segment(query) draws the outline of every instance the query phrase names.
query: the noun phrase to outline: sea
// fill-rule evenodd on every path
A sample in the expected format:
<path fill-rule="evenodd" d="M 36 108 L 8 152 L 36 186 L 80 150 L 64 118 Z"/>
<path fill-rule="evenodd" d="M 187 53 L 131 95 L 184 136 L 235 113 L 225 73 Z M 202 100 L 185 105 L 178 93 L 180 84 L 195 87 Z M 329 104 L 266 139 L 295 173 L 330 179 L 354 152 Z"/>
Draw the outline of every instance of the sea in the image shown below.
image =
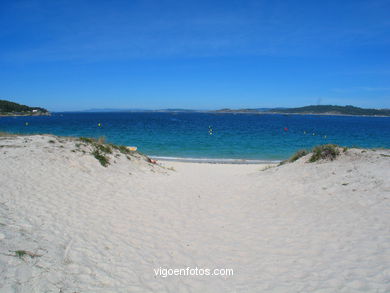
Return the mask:
<path fill-rule="evenodd" d="M 78 136 L 98 138 L 104 136 L 107 142 L 130 146 L 136 146 L 140 152 L 158 159 L 220 162 L 247 162 L 278 161 L 286 159 L 300 149 L 309 149 L 320 144 L 336 144 L 349 147 L 376 148 L 390 148 L 390 117 L 340 116 L 312 115 L 250 114 L 216 113 L 158 112 L 70 113 L 53 113 L 49 116 L 0 117 L 0 131 L 21 134 L 52 134 L 62 136 Z"/>

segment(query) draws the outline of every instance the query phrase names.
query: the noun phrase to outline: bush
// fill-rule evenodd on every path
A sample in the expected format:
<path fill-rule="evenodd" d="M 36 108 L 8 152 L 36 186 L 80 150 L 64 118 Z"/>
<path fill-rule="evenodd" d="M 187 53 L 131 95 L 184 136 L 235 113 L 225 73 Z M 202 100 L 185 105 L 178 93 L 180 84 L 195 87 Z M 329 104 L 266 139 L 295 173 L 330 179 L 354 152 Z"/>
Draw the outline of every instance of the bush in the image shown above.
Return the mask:
<path fill-rule="evenodd" d="M 319 160 L 334 160 L 340 153 L 337 145 L 330 144 L 324 145 L 323 145 L 315 147 L 312 152 L 314 152 L 309 160 L 309 162 L 315 162 Z"/>
<path fill-rule="evenodd" d="M 105 138 L 100 136 L 98 140 L 91 138 L 84 137 L 80 137 L 79 140 L 80 141 L 90 145 L 91 149 L 92 149 L 91 153 L 101 164 L 101 165 L 105 167 L 109 165 L 109 159 L 108 154 L 113 154 L 113 150 L 116 150 L 125 155 L 126 155 L 129 160 L 131 159 L 128 155 L 132 155 L 132 151 L 127 147 L 123 145 L 107 144 L 105 142 Z M 80 144 L 76 144 L 77 148 L 78 147 L 82 146 Z"/>
<path fill-rule="evenodd" d="M 300 158 L 308 154 L 309 153 L 305 150 L 300 150 L 298 151 L 291 157 L 290 158 L 288 161 L 290 162 L 294 162 Z"/>
<path fill-rule="evenodd" d="M 109 164 L 109 158 L 103 154 L 97 149 L 95 149 L 91 154 L 98 160 L 103 167 L 107 167 Z"/>
<path fill-rule="evenodd" d="M 94 144 L 95 149 L 99 150 L 100 152 L 108 154 L 112 154 L 112 149 L 110 145 L 98 144 Z"/>
<path fill-rule="evenodd" d="M 131 152 L 127 146 L 121 145 L 110 144 L 111 147 L 115 149 L 120 151 L 123 154 L 130 154 Z"/>
<path fill-rule="evenodd" d="M 96 142 L 96 140 L 91 138 L 84 137 L 80 137 L 79 140 L 85 143 L 92 143 Z"/>
<path fill-rule="evenodd" d="M 119 146 L 118 147 L 119 151 L 124 154 L 130 154 L 131 152 L 127 146 L 121 145 Z"/>

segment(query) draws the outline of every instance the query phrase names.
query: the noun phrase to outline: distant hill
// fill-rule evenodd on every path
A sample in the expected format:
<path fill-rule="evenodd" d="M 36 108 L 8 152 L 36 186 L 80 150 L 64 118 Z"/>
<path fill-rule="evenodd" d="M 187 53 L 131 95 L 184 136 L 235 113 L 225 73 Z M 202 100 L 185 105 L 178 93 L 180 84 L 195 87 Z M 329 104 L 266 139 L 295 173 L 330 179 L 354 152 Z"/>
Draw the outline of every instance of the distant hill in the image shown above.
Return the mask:
<path fill-rule="evenodd" d="M 356 107 L 350 105 L 344 106 L 322 105 L 311 105 L 313 106 L 308 106 L 293 108 L 255 108 L 233 109 L 226 108 L 210 112 L 219 113 L 238 113 L 261 114 L 273 114 L 277 113 L 288 114 L 306 114 L 329 115 L 350 115 L 373 116 L 390 116 L 390 109 L 368 109 Z"/>
<path fill-rule="evenodd" d="M 287 108 L 283 109 L 279 108 L 271 109 L 265 112 L 272 113 L 299 114 L 319 114 L 340 115 L 354 115 L 377 116 L 390 116 L 390 109 L 368 109 L 356 107 L 349 105 L 345 106 L 323 105 L 313 105 L 311 106 L 307 106 L 295 108 Z"/>
<path fill-rule="evenodd" d="M 265 112 L 270 110 L 273 108 L 252 108 L 236 109 L 225 108 L 217 110 L 210 112 L 225 113 L 250 113 Z M 282 109 L 281 107 L 280 109 Z"/>
<path fill-rule="evenodd" d="M 161 112 L 201 112 L 198 110 L 187 109 L 177 108 L 170 108 L 166 109 L 156 110 L 154 111 Z"/>
<path fill-rule="evenodd" d="M 45 109 L 40 107 L 31 107 L 13 102 L 5 100 L 0 100 L 0 115 L 47 115 L 49 114 L 48 110 Z"/>
<path fill-rule="evenodd" d="M 82 110 L 76 111 L 65 111 L 68 112 L 87 112 L 94 113 L 107 112 L 111 113 L 118 112 L 146 112 L 151 110 L 149 110 L 138 108 L 121 109 L 115 108 L 93 108 L 91 109 Z"/>
<path fill-rule="evenodd" d="M 156 110 L 137 108 L 124 109 L 110 108 L 94 108 L 96 109 L 91 109 L 80 111 L 75 111 L 78 112 L 198 112 L 197 110 L 185 109 L 178 108 L 160 109 Z"/>

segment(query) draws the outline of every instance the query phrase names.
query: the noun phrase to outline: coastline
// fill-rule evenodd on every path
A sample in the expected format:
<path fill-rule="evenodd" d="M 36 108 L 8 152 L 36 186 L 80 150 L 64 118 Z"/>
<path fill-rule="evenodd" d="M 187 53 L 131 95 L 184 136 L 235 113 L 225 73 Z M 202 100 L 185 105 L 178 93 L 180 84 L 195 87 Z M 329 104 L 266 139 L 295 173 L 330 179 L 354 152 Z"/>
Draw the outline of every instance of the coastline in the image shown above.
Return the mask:
<path fill-rule="evenodd" d="M 358 117 L 390 117 L 389 115 L 358 115 L 348 114 L 328 113 L 296 113 L 292 112 L 290 113 L 270 112 L 244 112 L 236 111 L 238 112 L 232 111 L 208 111 L 210 112 L 205 112 L 203 113 L 222 114 L 244 114 L 265 115 L 280 115 L 289 116 L 293 115 L 308 116 L 337 116 Z"/>
<path fill-rule="evenodd" d="M 106 113 L 162 113 L 179 114 L 177 113 L 184 114 L 194 114 L 198 113 L 205 114 L 231 114 L 238 115 L 236 114 L 257 115 L 285 115 L 289 116 L 289 115 L 312 116 L 336 116 L 359 117 L 390 117 L 389 115 L 356 115 L 350 114 L 328 113 L 297 113 L 291 112 L 287 113 L 275 112 L 265 112 L 257 111 L 259 112 L 253 111 L 254 112 L 248 111 L 233 111 L 203 110 L 181 111 L 176 111 L 154 110 L 140 110 L 106 111 L 101 111 L 95 110 L 97 111 L 73 111 L 57 112 L 53 112 L 54 114 L 59 113 L 57 114 L 66 113 L 83 113 L 87 114 Z"/>
<path fill-rule="evenodd" d="M 254 164 L 263 165 L 276 164 L 281 162 L 281 160 L 266 160 L 248 159 L 244 159 L 222 158 L 195 158 L 175 157 L 157 156 L 151 155 L 147 155 L 151 158 L 155 160 L 169 162 L 195 163 L 221 164 Z"/>
<path fill-rule="evenodd" d="M 31 114 L 12 114 L 14 113 L 6 114 L 2 113 L 1 112 L 0 117 L 21 117 L 38 116 L 50 116 L 52 115 L 51 113 L 47 113 Z"/>

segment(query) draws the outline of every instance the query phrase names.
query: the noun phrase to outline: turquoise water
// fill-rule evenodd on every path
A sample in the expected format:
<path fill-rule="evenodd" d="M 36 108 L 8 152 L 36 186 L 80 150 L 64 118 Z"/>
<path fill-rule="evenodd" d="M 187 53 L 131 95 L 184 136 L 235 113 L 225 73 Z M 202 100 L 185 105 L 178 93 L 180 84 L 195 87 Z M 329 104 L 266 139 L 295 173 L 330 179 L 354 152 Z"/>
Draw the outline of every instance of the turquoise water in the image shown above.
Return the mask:
<path fill-rule="evenodd" d="M 287 158 L 299 149 L 310 148 L 318 144 L 333 143 L 345 146 L 374 147 L 390 148 L 390 117 L 315 116 L 311 115 L 262 115 L 238 114 L 180 113 L 162 113 L 135 112 L 131 113 L 55 113 L 51 116 L 25 117 L 0 117 L 0 131 L 16 133 L 47 133 L 66 136 L 83 136 L 94 137 L 105 136 L 107 141 L 119 144 L 137 146 L 141 152 L 152 156 L 196 158 L 280 160 Z"/>

